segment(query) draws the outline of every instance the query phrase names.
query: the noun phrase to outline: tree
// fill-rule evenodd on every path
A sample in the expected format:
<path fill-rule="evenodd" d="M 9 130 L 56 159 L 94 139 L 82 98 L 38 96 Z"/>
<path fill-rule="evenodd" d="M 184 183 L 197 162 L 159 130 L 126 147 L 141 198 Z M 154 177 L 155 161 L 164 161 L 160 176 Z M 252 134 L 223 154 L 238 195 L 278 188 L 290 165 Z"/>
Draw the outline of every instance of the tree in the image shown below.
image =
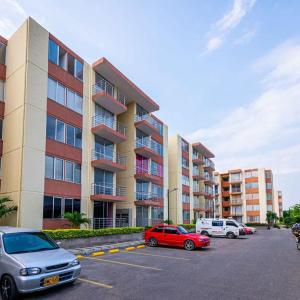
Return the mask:
<path fill-rule="evenodd" d="M 85 214 L 77 212 L 69 212 L 64 214 L 64 218 L 68 220 L 71 223 L 72 227 L 73 228 L 77 228 L 81 226 L 79 225 L 84 225 L 86 226 L 91 223 L 89 219 L 85 217 Z"/>
<path fill-rule="evenodd" d="M 266 216 L 268 227 L 269 230 L 270 228 L 270 224 L 275 222 L 275 224 L 278 218 L 276 213 L 271 211 L 267 211 Z"/>
<path fill-rule="evenodd" d="M 4 197 L 0 198 L 0 220 L 2 217 L 6 217 L 8 215 L 13 213 L 17 211 L 17 206 L 11 205 L 13 206 L 7 206 L 7 204 L 12 202 L 12 200 L 8 197 Z"/>

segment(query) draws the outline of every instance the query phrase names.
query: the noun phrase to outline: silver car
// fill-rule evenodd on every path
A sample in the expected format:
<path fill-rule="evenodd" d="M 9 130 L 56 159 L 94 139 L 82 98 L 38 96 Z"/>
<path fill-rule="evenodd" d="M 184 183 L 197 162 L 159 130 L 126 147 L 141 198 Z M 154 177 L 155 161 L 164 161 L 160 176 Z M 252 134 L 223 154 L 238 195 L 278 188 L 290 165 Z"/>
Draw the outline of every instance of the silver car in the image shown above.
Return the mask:
<path fill-rule="evenodd" d="M 26 293 L 38 291 L 46 289 L 50 287 L 73 282 L 77 279 L 80 273 L 81 269 L 80 263 L 73 254 L 61 248 L 51 239 L 41 231 L 10 227 L 0 227 L 0 285 L 1 295 L 3 300 L 12 300 L 17 298 L 20 293 Z"/>

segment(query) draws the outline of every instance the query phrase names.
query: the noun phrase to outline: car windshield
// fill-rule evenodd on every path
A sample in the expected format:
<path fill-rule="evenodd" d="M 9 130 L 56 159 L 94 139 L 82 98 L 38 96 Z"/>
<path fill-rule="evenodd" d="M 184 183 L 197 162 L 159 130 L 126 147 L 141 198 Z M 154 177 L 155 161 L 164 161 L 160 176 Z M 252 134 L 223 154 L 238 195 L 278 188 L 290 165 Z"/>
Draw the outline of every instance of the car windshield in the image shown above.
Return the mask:
<path fill-rule="evenodd" d="M 189 233 L 186 229 L 181 226 L 177 226 L 178 231 L 182 234 L 188 234 Z"/>
<path fill-rule="evenodd" d="M 11 254 L 16 254 L 34 252 L 50 250 L 58 249 L 59 247 L 42 232 L 27 232 L 23 233 L 11 233 L 3 235 L 3 242 L 6 253 Z"/>

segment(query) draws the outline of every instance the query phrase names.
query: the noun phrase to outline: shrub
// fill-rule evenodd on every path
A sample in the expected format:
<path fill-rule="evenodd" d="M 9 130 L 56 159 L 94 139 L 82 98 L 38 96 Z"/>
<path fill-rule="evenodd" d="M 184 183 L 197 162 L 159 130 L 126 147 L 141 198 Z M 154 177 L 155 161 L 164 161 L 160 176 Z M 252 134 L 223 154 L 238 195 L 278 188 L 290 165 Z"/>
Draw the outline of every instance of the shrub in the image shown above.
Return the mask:
<path fill-rule="evenodd" d="M 258 227 L 263 226 L 263 227 L 267 226 L 267 224 L 255 223 L 247 223 L 244 225 L 251 227 Z"/>
<path fill-rule="evenodd" d="M 195 224 L 181 224 L 177 226 L 182 226 L 183 227 L 187 230 L 194 229 L 196 227 Z"/>
<path fill-rule="evenodd" d="M 274 224 L 273 227 L 278 229 L 282 229 L 281 228 L 278 224 Z"/>
<path fill-rule="evenodd" d="M 44 234 L 45 233 L 53 239 L 56 240 L 68 239 L 79 238 L 85 238 L 103 236 L 109 235 L 124 234 L 136 233 L 143 232 L 145 228 L 141 227 L 124 227 L 120 228 L 116 228 L 94 229 L 96 230 L 90 229 L 68 229 L 48 230 L 44 230 Z"/>

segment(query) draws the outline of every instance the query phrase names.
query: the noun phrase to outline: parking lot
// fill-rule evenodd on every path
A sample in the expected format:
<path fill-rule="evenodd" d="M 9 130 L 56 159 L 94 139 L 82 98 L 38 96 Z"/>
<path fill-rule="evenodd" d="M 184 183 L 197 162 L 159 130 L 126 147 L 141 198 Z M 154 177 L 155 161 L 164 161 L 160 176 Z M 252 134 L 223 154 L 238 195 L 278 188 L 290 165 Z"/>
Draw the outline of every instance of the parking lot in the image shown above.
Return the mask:
<path fill-rule="evenodd" d="M 272 231 L 260 230 L 255 235 L 234 240 L 219 238 L 212 239 L 212 244 L 210 248 L 189 252 L 184 250 L 164 247 L 139 249 L 129 252 L 123 251 L 94 258 L 90 257 L 82 260 L 82 272 L 81 277 L 74 285 L 52 289 L 45 292 L 26 296 L 25 299 L 143 299 L 198 299 L 204 297 L 211 299 L 299 299 L 300 287 L 300 270 L 299 265 L 300 251 L 296 250 L 295 242 L 289 230 L 283 229 L 272 229 Z"/>

